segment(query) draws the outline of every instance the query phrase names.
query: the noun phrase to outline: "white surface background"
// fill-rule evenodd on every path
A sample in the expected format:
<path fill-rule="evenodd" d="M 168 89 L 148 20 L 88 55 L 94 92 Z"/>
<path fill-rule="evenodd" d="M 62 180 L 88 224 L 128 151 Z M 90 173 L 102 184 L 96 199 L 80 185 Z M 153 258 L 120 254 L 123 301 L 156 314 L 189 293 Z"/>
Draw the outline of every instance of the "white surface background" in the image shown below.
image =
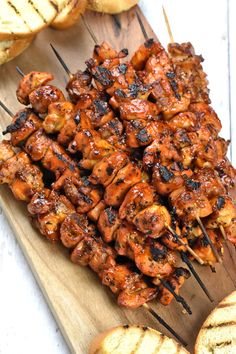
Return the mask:
<path fill-rule="evenodd" d="M 218 114 L 223 124 L 222 135 L 226 138 L 234 137 L 236 129 L 236 125 L 233 121 L 236 114 L 236 107 L 233 96 L 236 92 L 236 2 L 232 0 L 200 0 L 196 1 L 190 0 L 140 0 L 140 6 L 160 40 L 165 46 L 168 42 L 168 36 L 163 18 L 161 6 L 165 6 L 171 25 L 175 41 L 180 42 L 188 41 L 192 42 L 198 54 L 202 54 L 205 59 L 204 68 L 207 73 L 210 84 L 212 104 Z M 34 278 L 19 247 L 4 215 L 1 212 L 0 217 L 0 354 L 16 354 L 20 353 L 29 354 L 68 354 L 69 350 Z M 231 150 L 232 156 L 236 165 L 236 153 L 232 154 L 236 147 L 236 139 L 234 138 Z"/>

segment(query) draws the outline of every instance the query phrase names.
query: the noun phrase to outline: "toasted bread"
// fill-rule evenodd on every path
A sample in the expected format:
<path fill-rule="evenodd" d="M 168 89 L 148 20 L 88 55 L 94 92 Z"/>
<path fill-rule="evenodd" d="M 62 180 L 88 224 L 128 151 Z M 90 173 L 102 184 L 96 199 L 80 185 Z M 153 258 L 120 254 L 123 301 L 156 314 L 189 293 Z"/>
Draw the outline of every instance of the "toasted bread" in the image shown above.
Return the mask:
<path fill-rule="evenodd" d="M 0 65 L 1 65 L 13 59 L 24 51 L 29 45 L 32 41 L 34 37 L 35 36 L 33 36 L 25 38 L 16 40 L 12 40 L 0 41 Z"/>
<path fill-rule="evenodd" d="M 87 0 L 57 0 L 59 8 L 59 12 L 58 14 L 51 24 L 51 28 L 52 27 L 56 29 L 65 29 L 74 25 L 78 20 L 82 12 L 83 14 L 84 12 L 87 4 Z"/>
<path fill-rule="evenodd" d="M 147 327 L 133 326 L 128 326 L 126 325 L 113 328 L 97 336 L 92 342 L 89 350 L 89 354 L 144 354 L 158 354 L 156 353 L 165 354 L 184 354 L 189 353 L 181 345 L 174 340 L 153 329 Z"/>
<path fill-rule="evenodd" d="M 50 24 L 56 16 L 58 8 L 56 0 L 1 0 L 0 9 L 0 40 L 8 40 L 19 39 L 27 37 L 31 37 Z"/>
<path fill-rule="evenodd" d="M 129 10 L 131 7 L 135 6 L 138 2 L 138 0 L 121 0 L 117 1 L 113 0 L 88 0 L 87 8 L 94 11 L 106 13 L 115 14 L 125 11 Z"/>
<path fill-rule="evenodd" d="M 236 291 L 232 292 L 232 293 L 219 303 L 219 305 L 213 310 L 204 323 L 198 335 L 197 340 L 195 346 L 195 354 L 235 354 L 236 352 Z"/>

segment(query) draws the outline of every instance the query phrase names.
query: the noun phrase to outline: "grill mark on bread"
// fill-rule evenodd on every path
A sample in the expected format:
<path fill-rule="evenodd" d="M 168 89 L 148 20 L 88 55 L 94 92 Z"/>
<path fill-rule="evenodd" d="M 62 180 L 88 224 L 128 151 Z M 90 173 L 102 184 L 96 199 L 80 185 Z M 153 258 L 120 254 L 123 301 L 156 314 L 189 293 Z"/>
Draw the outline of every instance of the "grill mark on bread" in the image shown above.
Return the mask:
<path fill-rule="evenodd" d="M 181 346 L 177 341 L 176 346 L 177 346 L 176 350 L 176 354 L 178 354 L 179 353 L 181 349 Z"/>
<path fill-rule="evenodd" d="M 233 325 L 236 325 L 236 321 L 230 321 L 226 322 L 222 322 L 216 325 L 213 325 L 211 324 L 207 326 L 202 327 L 202 328 L 207 330 L 220 327 L 225 327 Z"/>
<path fill-rule="evenodd" d="M 236 306 L 236 302 L 233 302 L 229 303 L 222 303 L 218 305 L 218 308 L 224 308 L 232 306 Z"/>
<path fill-rule="evenodd" d="M 160 340 L 154 350 L 153 354 L 155 354 L 159 353 L 159 351 L 164 341 L 164 336 L 161 332 L 160 334 L 160 338 L 161 336 Z"/>
<path fill-rule="evenodd" d="M 46 19 L 44 17 L 42 13 L 41 14 L 39 10 L 36 6 L 35 8 L 35 5 L 32 0 L 28 0 L 28 2 L 39 16 L 43 21 L 46 25 L 48 23 Z"/>
<path fill-rule="evenodd" d="M 130 354 L 135 354 L 138 349 L 139 349 L 146 334 L 148 330 L 147 328 L 146 330 L 142 330 L 143 332 L 136 344 L 135 347 Z"/>
<path fill-rule="evenodd" d="M 10 7 L 15 11 L 16 15 L 20 17 L 26 26 L 29 30 L 31 33 L 32 31 L 27 22 L 25 21 L 20 12 L 15 6 L 15 5 L 12 4 L 10 0 L 8 1 L 7 2 L 7 3 L 9 6 Z"/>

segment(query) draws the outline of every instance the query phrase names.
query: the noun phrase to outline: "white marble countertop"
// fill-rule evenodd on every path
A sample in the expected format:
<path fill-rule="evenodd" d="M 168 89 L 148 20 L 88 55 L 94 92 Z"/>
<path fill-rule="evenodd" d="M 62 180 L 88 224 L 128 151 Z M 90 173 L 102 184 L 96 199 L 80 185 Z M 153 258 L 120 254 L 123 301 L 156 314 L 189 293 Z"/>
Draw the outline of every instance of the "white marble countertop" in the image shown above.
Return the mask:
<path fill-rule="evenodd" d="M 140 5 L 144 13 L 163 44 L 168 44 L 168 36 L 163 18 L 161 6 L 164 5 L 168 14 L 175 40 L 179 42 L 192 41 L 197 53 L 201 53 L 205 59 L 204 66 L 210 82 L 212 104 L 223 123 L 222 135 L 226 138 L 234 137 L 230 158 L 236 163 L 236 140 L 235 136 L 236 128 L 233 118 L 236 114 L 236 106 L 233 100 L 233 93 L 236 93 L 236 24 L 232 17 L 236 12 L 236 2 L 232 0 L 200 0 L 196 1 L 190 0 L 141 0 Z M 1 211 L 0 218 L 0 354 L 32 353 L 37 354 L 68 354 L 69 350 L 48 307 L 44 298 L 16 241 L 13 233 L 5 217 Z"/>

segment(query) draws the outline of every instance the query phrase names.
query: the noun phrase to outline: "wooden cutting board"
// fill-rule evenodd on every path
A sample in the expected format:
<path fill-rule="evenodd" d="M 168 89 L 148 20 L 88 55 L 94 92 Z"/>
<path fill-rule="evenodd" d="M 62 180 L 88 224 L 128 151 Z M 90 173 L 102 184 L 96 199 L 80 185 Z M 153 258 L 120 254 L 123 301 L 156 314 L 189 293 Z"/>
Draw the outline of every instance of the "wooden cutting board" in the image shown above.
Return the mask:
<path fill-rule="evenodd" d="M 31 225 L 27 213 L 26 206 L 22 203 L 15 201 L 11 193 L 7 187 L 1 185 L 0 192 L 1 204 L 35 276 L 66 340 L 72 353 L 85 354 L 92 338 L 98 333 L 110 327 L 121 324 L 137 324 L 148 325 L 159 330 L 168 335 L 167 331 L 161 326 L 143 309 L 133 311 L 119 308 L 114 297 L 109 290 L 101 285 L 96 275 L 88 269 L 77 266 L 71 263 L 67 251 L 60 246 L 51 246 Z M 15 98 L 15 92 L 19 78 L 15 70 L 16 64 L 26 73 L 32 70 L 50 71 L 56 76 L 55 84 L 64 87 L 66 78 L 65 74 L 50 48 L 50 41 L 62 55 L 72 72 L 84 67 L 84 61 L 91 56 L 94 44 L 83 24 L 79 22 L 77 26 L 63 32 L 48 29 L 40 33 L 28 50 L 18 58 L 0 68 L 0 93 L 1 99 L 13 112 L 22 107 Z M 180 293 L 191 305 L 193 313 L 191 316 L 182 313 L 182 308 L 174 301 L 167 309 L 154 301 L 152 306 L 188 343 L 188 349 L 192 352 L 195 339 L 202 323 L 213 307 L 225 296 L 235 289 L 236 279 L 235 267 L 236 263 L 235 250 L 230 246 L 233 256 L 232 260 L 226 248 L 223 266 L 217 265 L 216 269 L 217 273 L 212 273 L 209 267 L 202 267 L 196 264 L 195 267 L 210 291 L 215 301 L 210 303 L 192 276 L 186 283 Z M 152 37 L 156 37 L 138 8 L 117 16 L 104 15 L 87 12 L 86 17 L 87 21 L 93 29 L 99 41 L 106 40 L 117 49 L 127 47 L 131 54 L 144 40 L 134 11 L 139 11 L 147 32 Z M 10 117 L 0 110 L 0 126 L 2 130 L 10 121 Z"/>

